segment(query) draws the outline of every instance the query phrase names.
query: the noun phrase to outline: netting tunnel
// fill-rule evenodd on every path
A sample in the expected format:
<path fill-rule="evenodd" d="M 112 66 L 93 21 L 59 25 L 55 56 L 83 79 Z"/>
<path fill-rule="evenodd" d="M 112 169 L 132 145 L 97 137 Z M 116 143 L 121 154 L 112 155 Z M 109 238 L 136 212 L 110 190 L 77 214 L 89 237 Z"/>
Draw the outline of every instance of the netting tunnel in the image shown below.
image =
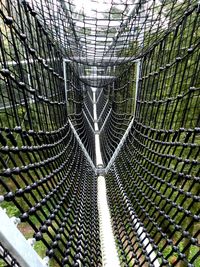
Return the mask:
<path fill-rule="evenodd" d="M 84 267 L 125 267 L 129 266 L 146 267 L 200 267 L 200 176 L 200 49 L 200 2 L 193 0 L 32 0 L 0 0 L 0 266 L 29 267 L 61 266 Z"/>

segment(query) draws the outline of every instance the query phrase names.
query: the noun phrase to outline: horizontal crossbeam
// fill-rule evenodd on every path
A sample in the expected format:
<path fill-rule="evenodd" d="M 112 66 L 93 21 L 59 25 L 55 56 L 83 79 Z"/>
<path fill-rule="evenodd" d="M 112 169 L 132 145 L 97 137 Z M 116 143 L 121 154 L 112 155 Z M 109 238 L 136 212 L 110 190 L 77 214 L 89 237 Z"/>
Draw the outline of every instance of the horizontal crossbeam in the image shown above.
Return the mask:
<path fill-rule="evenodd" d="M 94 57 L 74 57 L 66 58 L 65 61 L 68 62 L 75 62 L 88 65 L 95 66 L 102 66 L 107 67 L 111 65 L 118 65 L 124 63 L 130 62 L 134 63 L 138 62 L 137 58 L 135 61 L 134 57 L 118 57 L 112 56 L 100 57 L 96 56 Z"/>
<path fill-rule="evenodd" d="M 87 80 L 95 80 L 93 81 L 100 80 L 111 80 L 116 78 L 116 76 L 103 76 L 97 75 L 95 76 L 89 75 L 87 76 L 80 76 L 80 79 Z"/>

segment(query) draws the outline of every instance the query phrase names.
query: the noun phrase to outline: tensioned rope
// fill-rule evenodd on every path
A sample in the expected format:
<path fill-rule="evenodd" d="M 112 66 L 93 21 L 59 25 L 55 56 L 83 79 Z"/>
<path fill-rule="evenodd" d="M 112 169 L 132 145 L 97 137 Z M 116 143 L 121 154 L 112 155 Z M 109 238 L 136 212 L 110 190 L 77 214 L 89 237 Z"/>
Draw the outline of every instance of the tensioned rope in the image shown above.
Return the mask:
<path fill-rule="evenodd" d="M 196 267 L 200 266 L 199 239 L 200 228 L 199 179 L 200 122 L 199 95 L 200 82 L 199 75 L 199 19 L 200 5 L 199 1 L 181 0 L 138 0 L 87 0 L 2 0 L 0 4 L 0 209 L 0 266 L 45 266 L 49 262 L 50 266 L 107 266 L 111 267 L 124 266 L 161 266 Z M 31 244 L 41 257 L 37 258 L 31 250 Z M 26 247 L 26 241 L 19 231 L 28 239 Z M 16 239 L 10 237 L 16 232 Z"/>

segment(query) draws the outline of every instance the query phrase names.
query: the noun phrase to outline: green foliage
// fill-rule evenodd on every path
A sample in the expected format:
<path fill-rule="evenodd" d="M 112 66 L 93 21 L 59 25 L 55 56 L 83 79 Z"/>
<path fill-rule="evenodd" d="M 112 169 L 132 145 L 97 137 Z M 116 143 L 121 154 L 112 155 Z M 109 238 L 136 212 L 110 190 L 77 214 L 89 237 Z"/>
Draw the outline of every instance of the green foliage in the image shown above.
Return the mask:
<path fill-rule="evenodd" d="M 5 267 L 5 263 L 1 258 L 0 261 L 0 267 Z"/>
<path fill-rule="evenodd" d="M 4 201 L 5 202 L 2 202 L 0 206 L 1 208 L 6 209 L 6 212 L 9 217 L 19 217 L 20 213 L 19 209 L 13 204 L 13 203 Z"/>

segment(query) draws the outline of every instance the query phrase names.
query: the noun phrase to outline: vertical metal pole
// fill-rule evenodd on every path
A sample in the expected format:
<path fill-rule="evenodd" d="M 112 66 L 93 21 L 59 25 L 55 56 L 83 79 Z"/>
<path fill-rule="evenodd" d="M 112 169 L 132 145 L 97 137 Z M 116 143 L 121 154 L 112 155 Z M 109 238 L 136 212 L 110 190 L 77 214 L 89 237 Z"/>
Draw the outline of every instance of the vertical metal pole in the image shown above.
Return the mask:
<path fill-rule="evenodd" d="M 103 167 L 103 162 L 101 153 L 100 142 L 99 129 L 98 122 L 97 111 L 96 96 L 96 92 L 97 88 L 93 87 L 92 86 L 93 98 L 93 118 L 94 122 L 95 138 L 95 145 L 96 161 L 96 167 Z"/>
<path fill-rule="evenodd" d="M 135 94 L 134 105 L 134 109 L 133 116 L 135 119 L 136 115 L 136 111 L 137 99 L 138 95 L 139 83 L 140 74 L 141 60 L 137 60 L 139 61 L 136 63 L 136 87 Z"/>
<path fill-rule="evenodd" d="M 66 74 L 67 68 L 66 69 L 67 60 L 65 59 L 63 59 L 63 68 L 64 82 L 65 92 L 66 106 L 67 114 L 68 112 L 67 108 L 68 104 L 68 99 L 67 96 L 68 98 L 67 93 L 68 89 L 67 86 L 68 88 L 67 83 L 67 72 Z"/>

